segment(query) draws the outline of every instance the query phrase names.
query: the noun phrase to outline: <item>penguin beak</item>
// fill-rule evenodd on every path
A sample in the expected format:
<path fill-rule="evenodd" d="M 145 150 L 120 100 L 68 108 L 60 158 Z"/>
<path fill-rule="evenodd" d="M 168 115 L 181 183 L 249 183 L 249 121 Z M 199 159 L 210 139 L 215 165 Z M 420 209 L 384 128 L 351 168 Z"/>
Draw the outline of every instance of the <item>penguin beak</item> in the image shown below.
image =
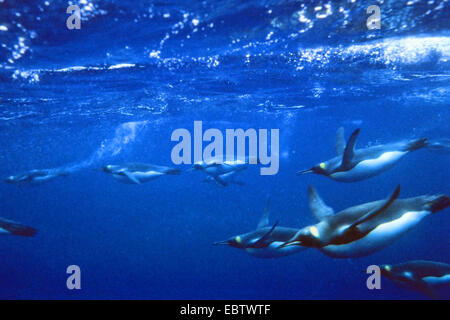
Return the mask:
<path fill-rule="evenodd" d="M 227 240 L 223 241 L 221 241 L 213 243 L 213 246 L 224 245 L 229 245 L 229 241 Z"/>
<path fill-rule="evenodd" d="M 278 247 L 277 249 L 281 249 L 289 246 L 295 246 L 295 245 L 299 246 L 303 245 L 301 243 L 301 241 L 296 240 L 294 241 L 290 241 L 286 242 Z"/>
<path fill-rule="evenodd" d="M 300 175 L 310 173 L 314 173 L 314 170 L 312 169 L 308 169 L 306 170 L 298 171 L 296 174 L 296 175 Z"/>

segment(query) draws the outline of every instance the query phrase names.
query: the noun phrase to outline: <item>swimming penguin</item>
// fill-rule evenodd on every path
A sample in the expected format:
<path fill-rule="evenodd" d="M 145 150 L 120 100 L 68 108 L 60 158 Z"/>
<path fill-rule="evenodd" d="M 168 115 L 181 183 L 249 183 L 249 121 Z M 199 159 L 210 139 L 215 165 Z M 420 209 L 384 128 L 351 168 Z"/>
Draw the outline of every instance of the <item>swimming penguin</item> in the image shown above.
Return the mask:
<path fill-rule="evenodd" d="M 155 179 L 161 176 L 166 175 L 177 175 L 181 173 L 180 170 L 168 167 L 162 166 L 158 166 L 149 164 L 137 163 L 126 163 L 119 165 L 107 165 L 97 170 L 110 174 L 114 178 L 118 181 L 123 183 L 130 184 L 139 184 L 147 182 Z"/>
<path fill-rule="evenodd" d="M 437 290 L 438 289 L 443 287 L 450 288 L 450 265 L 445 263 L 421 260 L 411 261 L 395 265 L 380 265 L 381 274 L 401 286 L 420 291 L 433 299 L 441 299 Z"/>
<path fill-rule="evenodd" d="M 298 246 L 294 246 L 278 249 L 282 244 L 292 238 L 296 234 L 298 230 L 294 228 L 279 227 L 277 226 L 278 222 L 271 226 L 269 225 L 270 203 L 270 199 L 268 199 L 264 212 L 257 226 L 256 230 L 243 234 L 232 237 L 227 240 L 214 243 L 214 245 L 226 245 L 243 250 L 252 255 L 259 258 L 276 258 L 296 253 L 307 248 L 305 248 Z"/>
<path fill-rule="evenodd" d="M 227 186 L 227 181 L 223 179 L 223 175 L 233 172 L 235 173 L 244 170 L 248 167 L 249 163 L 248 159 L 241 159 L 220 161 L 220 157 L 216 157 L 207 160 L 196 162 L 193 166 L 191 170 L 201 170 L 207 174 L 218 183 L 223 186 Z"/>
<path fill-rule="evenodd" d="M 28 237 L 34 236 L 36 234 L 37 230 L 31 227 L 27 226 L 8 220 L 1 218 L 0 219 L 0 235 L 14 235 Z"/>
<path fill-rule="evenodd" d="M 350 258 L 366 256 L 380 250 L 393 242 L 415 226 L 426 216 L 444 209 L 450 205 L 450 197 L 443 195 L 428 195 L 405 199 L 397 199 L 400 192 L 399 185 L 388 199 L 366 203 L 346 209 L 334 215 L 333 210 L 325 205 L 311 185 L 309 189 L 310 206 L 313 213 L 320 221 L 319 223 L 303 228 L 291 239 L 281 246 L 281 248 L 294 245 L 316 248 L 327 255 L 338 258 Z"/>
<path fill-rule="evenodd" d="M 20 174 L 16 175 L 12 175 L 3 180 L 3 182 L 11 184 L 24 185 L 26 184 L 31 185 L 35 185 L 44 183 L 54 179 L 54 178 L 62 176 L 68 176 L 69 172 L 62 169 L 42 169 L 40 170 L 33 170 Z"/>
<path fill-rule="evenodd" d="M 234 177 L 236 173 L 236 171 L 231 171 L 233 172 L 226 173 L 219 176 L 217 177 L 220 179 L 216 179 L 212 176 L 208 175 L 204 180 L 204 182 L 215 184 L 222 186 L 226 186 L 230 184 L 234 184 L 242 186 L 246 183 L 239 181 L 235 180 Z M 219 183 L 218 180 L 222 182 L 223 183 Z"/>
<path fill-rule="evenodd" d="M 344 130 L 342 127 L 337 130 L 335 146 L 337 156 L 327 161 L 321 163 L 315 166 L 310 169 L 297 172 L 297 175 L 312 173 L 323 175 L 337 181 L 346 182 L 353 182 L 363 180 L 379 174 L 391 168 L 403 157 L 413 151 L 429 146 L 426 138 L 405 141 L 383 145 L 374 146 L 355 150 L 355 145 L 360 129 L 356 129 L 352 134 L 346 144 L 344 138 Z M 443 145 L 436 142 L 430 145 L 430 149 L 438 149 Z"/>

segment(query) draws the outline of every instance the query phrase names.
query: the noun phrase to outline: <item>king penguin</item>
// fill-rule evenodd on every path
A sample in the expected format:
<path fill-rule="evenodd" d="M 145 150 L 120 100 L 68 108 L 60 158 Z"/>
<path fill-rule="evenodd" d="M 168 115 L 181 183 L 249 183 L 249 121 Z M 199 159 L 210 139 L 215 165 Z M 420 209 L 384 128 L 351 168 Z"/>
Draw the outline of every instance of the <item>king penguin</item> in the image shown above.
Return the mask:
<path fill-rule="evenodd" d="M 280 247 L 284 248 L 294 245 L 316 248 L 328 256 L 339 258 L 355 258 L 369 255 L 382 249 L 392 243 L 414 227 L 425 217 L 444 209 L 450 205 L 450 197 L 443 195 L 427 195 L 404 199 L 398 199 L 400 191 L 400 186 L 386 199 L 367 203 L 351 207 L 334 215 L 331 208 L 327 207 L 312 186 L 309 186 L 309 194 L 311 210 L 320 221 L 319 223 L 300 229 L 294 237 Z"/>
<path fill-rule="evenodd" d="M 294 228 L 278 227 L 278 222 L 271 226 L 269 225 L 270 203 L 270 198 L 269 198 L 262 216 L 257 226 L 256 230 L 243 234 L 232 237 L 227 240 L 214 243 L 214 245 L 227 245 L 242 250 L 251 255 L 260 258 L 276 258 L 293 254 L 306 249 L 306 248 L 298 246 L 293 246 L 279 249 L 280 245 L 292 238 L 296 234 L 298 230 Z"/>
<path fill-rule="evenodd" d="M 4 219 L 5 218 L 0 218 L 0 235 L 14 235 L 28 237 L 34 236 L 36 234 L 37 230 L 31 227 L 20 224 L 19 223 Z"/>
<path fill-rule="evenodd" d="M 231 172 L 220 175 L 216 178 L 210 175 L 207 175 L 205 179 L 202 181 L 206 182 L 224 187 L 230 184 L 233 184 L 241 186 L 245 185 L 245 183 L 241 181 L 235 180 L 234 177 L 236 174 L 236 170 Z"/>
<path fill-rule="evenodd" d="M 323 175 L 340 182 L 353 182 L 363 180 L 379 174 L 393 167 L 398 161 L 411 152 L 428 146 L 432 149 L 437 148 L 438 143 L 429 144 L 426 138 L 411 140 L 407 140 L 399 142 L 382 145 L 373 146 L 361 149 L 355 149 L 356 142 L 360 129 L 356 129 L 351 135 L 346 144 L 344 138 L 344 130 L 342 127 L 337 130 L 335 146 L 337 156 L 327 161 L 325 161 L 309 169 L 297 172 L 297 175 L 312 173 Z"/>
<path fill-rule="evenodd" d="M 441 299 L 440 295 L 438 291 L 441 288 L 450 288 L 450 265 L 445 263 L 421 260 L 416 260 L 394 265 L 385 264 L 380 266 L 381 274 L 399 285 L 407 288 L 420 291 L 433 299 Z"/>
<path fill-rule="evenodd" d="M 208 175 L 209 179 L 213 179 L 219 184 L 223 186 L 228 186 L 228 180 L 224 179 L 225 175 L 232 173 L 234 174 L 240 171 L 244 170 L 248 168 L 249 163 L 258 163 L 258 159 L 249 158 L 251 159 L 244 158 L 233 160 L 228 160 L 222 161 L 223 156 L 219 156 L 204 160 L 194 163 L 191 170 L 198 170 L 202 171 Z"/>
<path fill-rule="evenodd" d="M 44 183 L 54 179 L 54 178 L 62 176 L 67 176 L 69 175 L 68 171 L 61 169 L 35 169 L 27 172 L 16 175 L 11 175 L 2 181 L 9 184 L 24 185 L 36 185 Z"/>
<path fill-rule="evenodd" d="M 141 184 L 155 179 L 161 176 L 166 175 L 176 175 L 180 174 L 180 170 L 168 167 L 162 166 L 158 166 L 149 164 L 137 163 L 126 163 L 119 165 L 107 165 L 97 170 L 110 174 L 113 178 L 120 182 L 128 184 Z"/>

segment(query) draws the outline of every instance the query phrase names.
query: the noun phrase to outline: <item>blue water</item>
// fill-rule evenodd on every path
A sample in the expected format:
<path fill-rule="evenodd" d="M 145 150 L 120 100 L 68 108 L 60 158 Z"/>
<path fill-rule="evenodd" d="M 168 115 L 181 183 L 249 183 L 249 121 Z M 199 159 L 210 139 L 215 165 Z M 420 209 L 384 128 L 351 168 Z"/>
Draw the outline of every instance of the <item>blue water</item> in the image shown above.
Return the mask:
<path fill-rule="evenodd" d="M 449 194 L 449 156 L 420 150 L 409 155 L 396 167 L 374 178 L 346 185 L 320 176 L 295 176 L 295 172 L 334 156 L 334 137 L 337 127 L 344 126 L 347 134 L 360 127 L 359 147 L 411 138 L 450 138 L 450 97 L 450 5 L 448 1 L 283 1 L 279 0 L 225 1 L 72 1 L 82 8 L 81 30 L 66 29 L 66 1 L 16 1 L 0 0 L 0 174 L 2 178 L 32 169 L 65 168 L 72 174 L 35 187 L 0 184 L 0 216 L 35 227 L 39 232 L 32 238 L 5 236 L 0 240 L 0 299 L 32 298 L 205 299 L 422 299 L 422 294 L 399 287 L 384 279 L 381 290 L 367 290 L 365 269 L 372 264 L 398 263 L 419 258 L 450 263 L 448 209 L 423 220 L 414 230 L 380 252 L 361 259 L 332 259 L 313 249 L 279 259 L 258 259 L 233 248 L 211 246 L 213 242 L 255 229 L 268 196 L 272 196 L 272 221 L 279 220 L 282 226 L 301 227 L 316 222 L 308 209 L 307 186 L 313 183 L 329 206 L 338 211 L 354 205 L 387 197 L 398 183 L 402 185 L 401 198 L 440 193 Z M 194 120 L 202 120 L 204 128 L 280 128 L 280 172 L 273 176 L 261 176 L 256 165 L 238 175 L 245 185 L 224 187 L 204 183 L 202 172 L 185 172 L 179 176 L 168 176 L 143 185 L 126 185 L 92 169 L 109 163 L 144 162 L 172 166 L 170 135 L 177 127 L 192 130 Z M 75 263 L 82 269 L 82 291 L 66 289 L 66 267 Z M 366 7 L 378 3 L 382 14 L 380 31 L 366 29 Z"/>

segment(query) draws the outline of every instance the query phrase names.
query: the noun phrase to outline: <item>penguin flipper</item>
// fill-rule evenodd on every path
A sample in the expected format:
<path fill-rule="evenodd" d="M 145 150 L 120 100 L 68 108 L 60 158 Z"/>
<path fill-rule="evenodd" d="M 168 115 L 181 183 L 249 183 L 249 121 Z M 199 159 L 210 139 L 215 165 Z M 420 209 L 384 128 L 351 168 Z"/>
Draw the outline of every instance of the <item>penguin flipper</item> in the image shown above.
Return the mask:
<path fill-rule="evenodd" d="M 388 199 L 379 206 L 370 211 L 360 218 L 346 229 L 347 230 L 348 230 L 357 226 L 373 218 L 378 215 L 384 211 L 398 198 L 400 191 L 400 184 L 394 191 Z"/>
<path fill-rule="evenodd" d="M 137 171 L 154 171 L 169 175 L 177 175 L 181 174 L 181 171 L 179 169 L 170 167 L 154 165 L 150 164 L 146 164 L 138 165 L 139 164 L 136 165 Z"/>
<path fill-rule="evenodd" d="M 221 185 L 225 187 L 226 186 L 229 184 L 223 179 L 219 176 L 212 176 L 215 181 Z"/>
<path fill-rule="evenodd" d="M 271 198 L 269 197 L 266 202 L 266 205 L 263 213 L 258 224 L 256 230 L 261 229 L 267 227 L 269 224 L 270 206 Z"/>
<path fill-rule="evenodd" d="M 141 184 L 141 182 L 128 171 L 125 170 L 120 173 L 126 176 L 126 177 L 132 181 L 137 184 Z"/>
<path fill-rule="evenodd" d="M 345 148 L 346 143 L 345 142 L 344 133 L 344 129 L 343 127 L 339 127 L 336 133 L 335 146 L 336 154 L 339 156 L 343 155 Z"/>
<path fill-rule="evenodd" d="M 308 188 L 309 205 L 310 209 L 310 210 L 315 217 L 320 221 L 324 220 L 325 218 L 334 214 L 334 210 L 326 205 L 321 198 L 312 185 L 311 184 Z"/>
<path fill-rule="evenodd" d="M 348 141 L 345 148 L 342 158 L 341 168 L 345 170 L 348 170 L 352 168 L 352 163 L 354 155 L 354 149 L 358 135 L 360 131 L 359 127 L 358 129 L 357 129 L 353 132 Z"/>
<path fill-rule="evenodd" d="M 255 249 L 262 248 L 267 247 L 266 243 L 264 242 L 268 239 L 275 229 L 279 222 L 277 221 L 269 231 L 265 234 L 258 240 L 254 243 L 249 246 L 248 248 L 257 248 Z"/>

